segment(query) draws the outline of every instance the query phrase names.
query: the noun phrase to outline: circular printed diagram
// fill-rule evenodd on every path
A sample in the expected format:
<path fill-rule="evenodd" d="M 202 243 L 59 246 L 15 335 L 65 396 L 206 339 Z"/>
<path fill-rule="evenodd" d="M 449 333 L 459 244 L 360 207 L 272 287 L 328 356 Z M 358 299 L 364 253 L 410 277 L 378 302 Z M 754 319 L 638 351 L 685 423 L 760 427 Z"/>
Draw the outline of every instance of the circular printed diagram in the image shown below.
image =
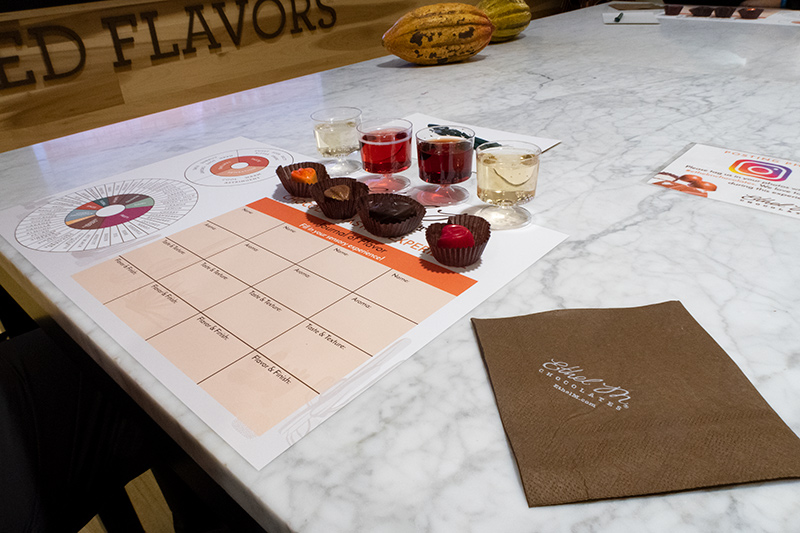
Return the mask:
<path fill-rule="evenodd" d="M 65 224 L 71 228 L 82 230 L 89 230 L 114 226 L 133 220 L 147 213 L 156 204 L 152 197 L 142 194 L 122 194 L 109 197 L 100 198 L 89 202 L 71 211 L 64 220 Z"/>
<path fill-rule="evenodd" d="M 29 214 L 17 227 L 15 237 L 20 244 L 34 250 L 54 252 L 70 252 L 96 249 L 134 240 L 161 230 L 185 216 L 196 204 L 198 197 L 197 191 L 190 185 L 179 181 L 160 179 L 137 179 L 99 185 L 70 193 L 52 201 Z"/>
<path fill-rule="evenodd" d="M 185 176 L 188 181 L 201 185 L 210 186 L 227 186 L 248 184 L 266 179 L 275 176 L 275 170 L 278 166 L 292 164 L 295 160 L 288 152 L 271 148 L 253 148 L 251 149 L 232 150 L 206 157 L 192 164 L 185 172 Z"/>

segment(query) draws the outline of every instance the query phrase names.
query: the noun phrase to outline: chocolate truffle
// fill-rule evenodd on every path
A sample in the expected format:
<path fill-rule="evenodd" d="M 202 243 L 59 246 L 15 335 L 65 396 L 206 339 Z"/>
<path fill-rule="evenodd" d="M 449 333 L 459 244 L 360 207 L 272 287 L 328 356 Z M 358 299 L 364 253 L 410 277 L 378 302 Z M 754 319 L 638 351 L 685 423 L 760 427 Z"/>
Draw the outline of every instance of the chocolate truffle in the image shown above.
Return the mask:
<path fill-rule="evenodd" d="M 718 18 L 730 18 L 736 10 L 736 8 L 731 6 L 721 6 L 714 9 L 714 16 Z"/>
<path fill-rule="evenodd" d="M 476 263 L 480 258 L 487 244 L 491 234 L 490 225 L 486 220 L 480 217 L 466 214 L 460 214 L 448 218 L 447 224 L 438 223 L 432 224 L 426 229 L 426 237 L 431 253 L 438 262 L 446 266 L 465 267 Z M 457 230 L 444 230 L 452 226 L 463 227 L 471 234 L 473 241 L 471 245 L 465 246 L 451 247 L 452 241 L 443 237 L 449 232 Z"/>
<path fill-rule="evenodd" d="M 380 237 L 397 237 L 409 233 L 417 228 L 425 213 L 425 207 L 412 198 L 395 194 L 378 193 L 380 194 L 370 194 L 361 199 L 358 208 L 358 212 L 365 227 L 370 233 Z"/>
<path fill-rule="evenodd" d="M 437 246 L 441 248 L 467 248 L 475 245 L 474 237 L 470 230 L 464 226 L 456 224 L 447 224 L 442 229 L 441 234 L 437 242 Z"/>
<path fill-rule="evenodd" d="M 276 169 L 276 173 L 286 191 L 293 196 L 302 198 L 306 198 L 311 196 L 310 188 L 312 184 L 292 178 L 292 172 L 304 168 L 311 168 L 316 172 L 317 182 L 328 178 L 328 174 L 323 164 L 315 162 L 302 162 L 286 166 L 280 166 Z"/>
<path fill-rule="evenodd" d="M 345 201 L 349 199 L 351 195 L 351 190 L 349 186 L 344 184 L 340 185 L 336 185 L 328 188 L 323 193 L 326 198 L 328 198 L 339 201 Z"/>
<path fill-rule="evenodd" d="M 708 17 L 713 13 L 713 8 L 708 6 L 697 6 L 689 10 L 692 15 L 698 17 Z"/>
<path fill-rule="evenodd" d="M 739 16 L 743 19 L 756 19 L 760 16 L 763 11 L 763 8 L 742 8 L 738 10 Z"/>
<path fill-rule="evenodd" d="M 367 185 L 351 178 L 339 177 L 341 178 L 328 178 L 321 180 L 310 187 L 311 196 L 325 215 L 331 219 L 340 220 L 350 219 L 356 215 L 358 204 L 358 200 L 368 194 L 369 190 Z"/>

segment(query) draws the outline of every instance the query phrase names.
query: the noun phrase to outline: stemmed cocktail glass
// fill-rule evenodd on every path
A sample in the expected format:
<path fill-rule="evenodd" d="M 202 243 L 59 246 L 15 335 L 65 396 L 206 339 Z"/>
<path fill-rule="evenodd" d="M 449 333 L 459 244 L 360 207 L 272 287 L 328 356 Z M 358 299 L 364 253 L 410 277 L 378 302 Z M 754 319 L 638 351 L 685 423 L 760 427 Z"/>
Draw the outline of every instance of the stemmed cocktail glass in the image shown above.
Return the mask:
<path fill-rule="evenodd" d="M 357 127 L 361 122 L 361 110 L 354 107 L 333 107 L 319 110 L 312 114 L 311 118 L 314 122 L 314 130 L 318 151 L 325 157 L 334 159 L 322 161 L 330 176 L 344 176 L 361 169 L 359 162 L 345 157 L 358 150 L 359 146 Z"/>
<path fill-rule="evenodd" d="M 476 214 L 489 222 L 492 230 L 497 230 L 518 228 L 530 224 L 532 217 L 529 211 L 517 205 L 530 201 L 535 195 L 538 176 L 541 149 L 533 143 L 512 140 L 483 143 L 476 150 L 478 196 L 482 201 L 491 205 L 481 209 Z"/>
<path fill-rule="evenodd" d="M 362 122 L 358 129 L 363 169 L 373 175 L 358 179 L 369 186 L 371 192 L 399 192 L 407 188 L 410 183 L 407 178 L 396 174 L 410 167 L 412 159 L 412 151 L 411 146 L 413 127 L 412 123 L 404 119 L 377 119 Z"/>
<path fill-rule="evenodd" d="M 415 198 L 425 206 L 445 206 L 458 204 L 468 200 L 469 194 L 467 190 L 453 185 L 465 181 L 471 177 L 475 132 L 469 128 L 457 126 L 432 126 L 419 131 L 416 135 L 420 179 L 429 184 L 418 188 Z"/>

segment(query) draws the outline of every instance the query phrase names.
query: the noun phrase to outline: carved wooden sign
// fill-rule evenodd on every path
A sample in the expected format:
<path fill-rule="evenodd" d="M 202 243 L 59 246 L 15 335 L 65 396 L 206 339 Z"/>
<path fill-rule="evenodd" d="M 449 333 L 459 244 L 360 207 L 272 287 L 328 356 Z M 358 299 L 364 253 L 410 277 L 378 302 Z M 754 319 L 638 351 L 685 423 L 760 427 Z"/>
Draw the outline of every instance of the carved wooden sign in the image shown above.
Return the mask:
<path fill-rule="evenodd" d="M 310 5 L 312 0 L 305 0 L 305 5 L 297 6 L 304 0 L 289 0 L 290 12 L 280 0 L 257 0 L 252 9 L 247 12 L 248 0 L 234 0 L 236 11 L 233 25 L 227 11 L 225 2 L 214 2 L 209 6 L 216 14 L 232 44 L 237 47 L 241 44 L 246 18 L 250 28 L 260 37 L 267 40 L 279 37 L 288 26 L 291 34 L 323 28 L 332 28 L 336 22 L 336 12 L 333 7 L 323 4 L 322 0 L 314 0 L 315 6 Z M 152 48 L 151 62 L 197 52 L 196 41 L 205 39 L 209 50 L 219 49 L 223 46 L 206 19 L 203 4 L 192 4 L 183 7 L 187 16 L 185 44 L 181 50 L 176 42 L 165 51 L 159 40 L 156 20 L 159 15 L 158 10 L 149 10 L 102 17 L 98 20 L 107 31 L 109 44 L 113 46 L 116 56 L 115 67 L 129 66 L 133 61 L 125 56 L 124 46 L 134 44 L 137 39 L 122 32 L 137 28 L 139 21 L 147 25 L 149 32 L 149 43 Z M 45 69 L 44 81 L 65 78 L 78 73 L 84 68 L 87 58 L 86 47 L 80 35 L 69 26 L 47 24 L 25 28 L 27 35 L 38 46 Z M 52 38 L 66 40 L 74 45 L 76 53 L 75 65 L 60 71 L 55 70 L 48 46 L 48 40 Z M 20 55 L 2 55 L 0 59 L 0 90 L 27 85 L 36 85 L 36 76 L 33 70 L 27 70 L 21 79 L 11 80 L 6 70 L 7 66 L 19 63 Z M 0 45 L 10 43 L 19 47 L 23 46 L 22 30 L 14 29 L 0 32 Z"/>
<path fill-rule="evenodd" d="M 0 14 L 0 151 L 6 150 L 119 121 L 387 54 L 379 38 L 402 14 L 431 0 L 225 0 L 111 0 L 90 4 Z"/>

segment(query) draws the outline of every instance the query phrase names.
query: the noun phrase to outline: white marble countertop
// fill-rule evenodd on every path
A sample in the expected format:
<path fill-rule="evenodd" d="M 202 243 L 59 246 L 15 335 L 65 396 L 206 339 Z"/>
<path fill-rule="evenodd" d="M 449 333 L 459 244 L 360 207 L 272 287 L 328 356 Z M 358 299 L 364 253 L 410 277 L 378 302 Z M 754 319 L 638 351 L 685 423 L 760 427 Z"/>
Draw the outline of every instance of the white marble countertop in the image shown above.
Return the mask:
<path fill-rule="evenodd" d="M 293 530 L 306 533 L 630 531 L 783 532 L 798 529 L 800 482 L 782 481 L 646 497 L 528 509 L 468 317 L 502 317 L 560 308 L 633 306 L 679 299 L 726 351 L 789 426 L 800 434 L 800 221 L 657 188 L 643 182 L 691 141 L 800 161 L 800 27 L 661 19 L 661 25 L 602 25 L 602 6 L 534 21 L 520 40 L 489 47 L 468 63 L 425 68 L 414 67 L 391 56 L 328 71 L 13 151 L 0 155 L 1 209 L 241 135 L 306 154 L 315 154 L 308 114 L 325 105 L 357 105 L 368 116 L 421 112 L 461 122 L 563 140 L 543 156 L 537 197 L 530 205 L 537 224 L 569 234 L 568 240 L 259 472 L 251 467 L 3 240 L 0 244 L 0 262 L 269 532 Z"/>

